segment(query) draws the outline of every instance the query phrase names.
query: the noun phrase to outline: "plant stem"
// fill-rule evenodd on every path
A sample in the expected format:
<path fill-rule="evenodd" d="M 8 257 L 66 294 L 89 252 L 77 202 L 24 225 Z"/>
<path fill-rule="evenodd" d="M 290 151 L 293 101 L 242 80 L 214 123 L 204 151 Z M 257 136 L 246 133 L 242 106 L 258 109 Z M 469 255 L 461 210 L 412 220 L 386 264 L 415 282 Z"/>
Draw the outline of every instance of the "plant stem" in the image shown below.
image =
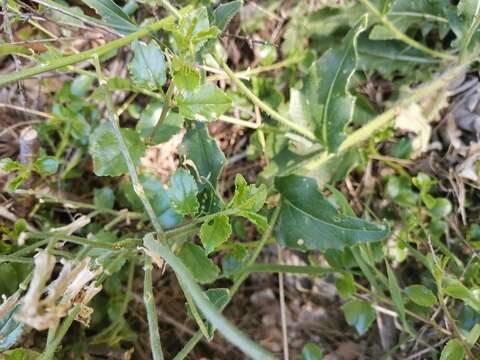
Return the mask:
<path fill-rule="evenodd" d="M 153 234 L 147 234 L 144 239 L 144 244 L 151 255 L 160 257 L 166 261 L 171 266 L 179 280 L 183 283 L 185 290 L 189 292 L 198 307 L 208 321 L 221 332 L 224 337 L 230 342 L 235 345 L 247 355 L 254 359 L 270 360 L 275 358 L 272 354 L 261 347 L 254 342 L 227 320 L 215 307 L 208 299 L 200 287 L 193 278 L 190 272 L 179 258 L 166 246 L 154 239 Z"/>
<path fill-rule="evenodd" d="M 269 226 L 263 235 L 254 251 L 248 261 L 246 262 L 245 267 L 247 269 L 253 265 L 267 242 L 270 238 L 272 234 L 275 225 L 278 219 L 280 212 L 280 206 L 278 206 L 273 213 L 270 221 Z M 182 349 L 174 358 L 174 360 L 181 360 L 188 356 L 188 355 L 202 338 L 202 331 L 197 331 L 193 337 L 186 343 Z M 243 272 L 245 273 L 241 273 L 230 288 L 230 295 L 229 300 L 219 311 L 223 311 L 226 307 L 234 295 L 248 276 L 248 272 Z"/>
<path fill-rule="evenodd" d="M 248 77 L 253 75 L 257 75 L 261 73 L 279 69 L 285 67 L 298 63 L 304 59 L 304 55 L 299 55 L 301 56 L 296 56 L 289 58 L 283 60 L 269 65 L 260 66 L 242 71 L 239 71 L 234 73 L 237 78 Z M 215 81 L 227 79 L 230 77 L 226 74 L 220 74 L 216 75 L 212 75 L 206 78 L 210 81 Z"/>
<path fill-rule="evenodd" d="M 148 142 L 151 142 L 155 137 L 159 129 L 167 116 L 174 91 L 174 85 L 173 81 L 171 81 L 167 90 L 164 103 L 162 109 L 158 122 L 156 123 L 154 128 L 150 136 L 149 137 Z"/>
<path fill-rule="evenodd" d="M 106 44 L 89 50 L 68 56 L 53 60 L 46 64 L 39 65 L 10 74 L 0 76 L 0 88 L 8 84 L 17 81 L 32 77 L 39 74 L 59 69 L 66 66 L 90 59 L 95 56 L 100 56 L 128 44 L 137 39 L 145 36 L 152 32 L 157 31 L 161 29 L 173 19 L 169 17 L 146 26 L 135 32 Z"/>
<path fill-rule="evenodd" d="M 107 106 L 109 122 L 112 126 L 115 136 L 119 144 L 121 151 L 126 163 L 132 184 L 135 192 L 141 201 L 146 211 L 155 230 L 159 235 L 163 235 L 163 230 L 150 202 L 145 193 L 143 186 L 139 180 L 136 168 L 120 130 L 118 118 L 115 113 L 110 95 L 106 87 L 106 83 L 101 70 L 98 54 L 94 54 L 94 61 L 100 84 L 104 90 L 105 99 Z"/>
<path fill-rule="evenodd" d="M 168 0 L 160 0 L 161 4 L 173 15 L 178 19 L 179 19 L 183 16 L 182 15 Z"/>
<path fill-rule="evenodd" d="M 398 40 L 402 41 L 407 44 L 414 48 L 432 56 L 438 58 L 450 60 L 456 60 L 456 57 L 451 55 L 447 53 L 440 52 L 429 48 L 420 43 L 406 35 L 402 32 L 383 14 L 368 0 L 360 0 L 361 3 L 372 13 L 377 17 L 380 21 Z"/>
<path fill-rule="evenodd" d="M 159 332 L 158 321 L 158 317 L 156 311 L 156 306 L 152 286 L 152 261 L 151 257 L 146 255 L 144 261 L 144 292 L 143 299 L 145 304 L 147 315 L 149 331 L 151 351 L 153 356 L 153 360 L 163 360 L 164 357 L 161 345 Z"/>
<path fill-rule="evenodd" d="M 316 141 L 316 138 L 312 131 L 299 125 L 291 120 L 281 115 L 260 99 L 242 82 L 221 58 L 217 56 L 216 59 L 230 78 L 245 95 L 256 105 L 266 113 L 279 122 L 296 131 L 304 136 L 310 140 Z"/>
<path fill-rule="evenodd" d="M 50 360 L 54 358 L 55 351 L 60 344 L 63 338 L 70 327 L 75 318 L 81 309 L 81 304 L 77 304 L 70 310 L 67 317 L 63 321 L 56 334 L 55 338 L 47 346 L 45 350 L 40 359 L 43 360 Z"/>

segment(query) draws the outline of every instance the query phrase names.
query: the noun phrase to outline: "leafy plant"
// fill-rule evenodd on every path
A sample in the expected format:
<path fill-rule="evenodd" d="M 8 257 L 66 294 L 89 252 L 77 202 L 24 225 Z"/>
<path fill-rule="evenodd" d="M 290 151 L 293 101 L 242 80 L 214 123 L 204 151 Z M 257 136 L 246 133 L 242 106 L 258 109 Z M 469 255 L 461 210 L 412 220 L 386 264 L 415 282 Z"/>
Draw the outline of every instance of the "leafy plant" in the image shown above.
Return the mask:
<path fill-rule="evenodd" d="M 302 0 L 292 8 L 292 19 L 286 23 L 282 50 L 263 42 L 256 50 L 260 66 L 235 73 L 219 40 L 242 7 L 241 0 L 222 3 L 195 1 L 180 9 L 166 0 L 159 2 L 170 15 L 163 17 L 144 15 L 159 4 L 149 1 L 127 2 L 123 8 L 111 0 L 86 0 L 82 2 L 97 14 L 93 17 L 63 2 L 41 1 L 41 8 L 67 21 L 61 28 L 94 26 L 117 39 L 86 50 L 57 46 L 40 53 L 27 53 L 14 44 L 0 48 L 1 56 L 26 57 L 35 65 L 0 76 L 1 87 L 52 72 L 75 74 L 73 81 L 65 83 L 54 97 L 51 112 L 36 112 L 49 120 L 36 127 L 43 147 L 34 161 L 25 164 L 7 157 L 0 161 L 0 170 L 10 175 L 6 189 L 12 198 L 27 197 L 41 199 L 30 218 L 5 231 L 0 248 L 0 283 L 10 274 L 20 275 L 0 309 L 0 348 L 7 358 L 53 358 L 68 351 L 83 352 L 64 341 L 74 322 L 92 326 L 94 336 L 82 331 L 81 346 L 136 341 L 126 317 L 134 289 L 135 268 L 144 263 L 143 293 L 152 358 L 165 358 L 155 300 L 154 267 L 172 270 L 185 297 L 187 312 L 199 329 L 174 359 L 184 359 L 201 339 L 213 340 L 215 330 L 248 356 L 257 359 L 274 359 L 275 355 L 251 339 L 221 314 L 251 272 L 297 273 L 333 277 L 347 325 L 363 336 L 373 327 L 380 311 L 394 317 L 402 334 L 392 351 L 416 339 L 444 359 L 476 358 L 480 326 L 459 322 L 460 311 L 480 314 L 477 229 L 470 226 L 466 239 L 453 220 L 455 206 L 441 179 L 409 167 L 413 141 L 393 125 L 401 112 L 413 106 L 423 114 L 444 108 L 437 103 L 425 105 L 434 97 L 447 100 L 446 88 L 476 65 L 480 38 L 478 3 L 464 0 L 456 6 L 450 1 L 361 0 L 341 6 L 312 9 Z M 237 173 L 229 200 L 221 188 L 224 170 L 230 163 L 211 131 L 211 123 L 222 121 L 249 129 L 249 146 L 244 154 L 265 164 L 255 185 Z M 179 139 L 175 169 L 162 177 L 153 169 L 145 170 L 145 153 Z M 305 265 L 255 264 L 262 250 L 268 242 L 302 253 Z M 19 346 L 25 326 L 49 331 L 41 355 Z M 29 5 L 4 2 L 6 27 L 22 18 Z M 128 51 L 128 80 L 113 76 L 107 66 Z M 370 187 L 367 201 L 359 193 L 372 176 L 372 159 L 381 163 L 376 195 Z M 41 190 L 56 187 L 85 195 L 91 202 L 73 201 Z M 68 222 L 56 213 L 51 203 L 88 212 Z M 301 354 L 302 359 L 323 359 L 322 346 L 307 342 Z M 421 274 L 412 279 L 403 279 L 396 270 L 410 260 Z M 370 89 L 377 78 L 388 83 L 388 102 Z M 245 223 L 261 240 L 239 242 Z M 423 339 L 422 325 L 436 333 L 435 343 Z M 463 204 L 477 200 L 477 194 L 465 200 L 465 189 L 454 188 Z M 451 230 L 465 246 L 463 253 L 451 244 Z M 356 176 L 368 179 L 354 191 L 351 180 Z M 259 74 L 282 69 L 281 76 L 263 77 Z M 64 264 L 58 274 L 53 272 L 58 258 Z M 21 185 L 32 178 L 37 181 L 28 189 Z M 242 31 L 257 27 L 246 22 Z M 381 197 L 381 205 L 376 207 L 374 197 Z M 127 95 L 118 104 L 118 92 Z M 441 311 L 444 322 L 434 319 Z M 26 226 L 33 218 L 35 226 Z"/>

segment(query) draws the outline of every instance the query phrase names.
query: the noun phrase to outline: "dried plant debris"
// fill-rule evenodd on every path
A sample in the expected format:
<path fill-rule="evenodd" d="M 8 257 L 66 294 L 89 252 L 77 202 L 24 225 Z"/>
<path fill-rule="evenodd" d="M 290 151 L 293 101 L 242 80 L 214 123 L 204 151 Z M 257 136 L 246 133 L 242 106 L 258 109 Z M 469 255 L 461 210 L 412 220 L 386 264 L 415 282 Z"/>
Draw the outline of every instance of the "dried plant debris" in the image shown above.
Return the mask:
<path fill-rule="evenodd" d="M 43 249 L 34 258 L 34 267 L 32 279 L 26 293 L 20 300 L 21 308 L 15 316 L 16 320 L 25 324 L 37 330 L 45 330 L 49 328 L 58 326 L 59 322 L 75 304 L 81 304 L 82 309 L 75 319 L 88 327 L 92 310 L 86 305 L 103 287 L 95 285 L 94 281 L 102 272 L 102 267 L 91 268 L 91 259 L 87 257 L 77 264 L 72 261 L 61 260 L 62 270 L 55 280 L 46 288 L 46 283 L 50 280 L 56 262 L 56 258 Z M 47 295 L 43 292 L 47 288 Z"/>

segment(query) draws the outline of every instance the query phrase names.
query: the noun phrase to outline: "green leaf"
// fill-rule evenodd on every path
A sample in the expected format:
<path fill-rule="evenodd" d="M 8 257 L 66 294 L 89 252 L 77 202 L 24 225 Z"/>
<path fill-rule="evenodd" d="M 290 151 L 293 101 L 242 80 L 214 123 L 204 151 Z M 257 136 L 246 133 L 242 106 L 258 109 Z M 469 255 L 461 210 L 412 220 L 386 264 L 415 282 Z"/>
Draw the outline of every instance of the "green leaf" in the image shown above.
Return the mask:
<path fill-rule="evenodd" d="M 349 272 L 343 274 L 338 278 L 337 279 L 335 284 L 337 291 L 341 298 L 345 300 L 350 298 L 356 292 L 355 283 L 353 275 Z"/>
<path fill-rule="evenodd" d="M 97 12 L 98 15 L 100 15 L 106 24 L 123 35 L 127 35 L 138 30 L 139 30 L 138 26 L 131 22 L 127 15 L 123 11 L 114 1 L 110 0 L 81 0 L 86 4 Z"/>
<path fill-rule="evenodd" d="M 410 333 L 413 334 L 407 321 L 405 307 L 403 301 L 401 290 L 399 286 L 395 275 L 390 266 L 388 262 L 386 262 L 387 273 L 388 277 L 388 286 L 394 305 L 394 307 L 399 316 L 405 330 Z"/>
<path fill-rule="evenodd" d="M 355 98 L 348 93 L 348 87 L 350 79 L 357 67 L 357 36 L 366 28 L 367 18 L 365 15 L 359 22 L 346 36 L 340 48 L 336 49 L 331 49 L 324 53 L 320 59 L 312 65 L 303 91 L 306 97 L 315 130 L 315 135 L 328 152 L 335 152 L 345 138 L 344 129 L 352 117 L 355 102 Z"/>
<path fill-rule="evenodd" d="M 268 226 L 268 222 L 265 216 L 260 215 L 260 214 L 249 211 L 248 211 L 243 210 L 238 213 L 238 216 L 244 217 L 252 223 L 262 232 L 266 231 L 266 230 Z"/>
<path fill-rule="evenodd" d="M 54 174 L 57 172 L 59 166 L 59 162 L 58 161 L 54 156 L 42 156 L 34 162 L 34 169 L 35 171 L 43 176 L 46 176 Z"/>
<path fill-rule="evenodd" d="M 205 84 L 190 92 L 186 92 L 177 98 L 177 104 L 179 108 L 180 114 L 186 118 L 194 120 L 208 121 L 217 120 L 219 116 L 230 109 L 231 105 L 231 99 L 218 87 L 212 84 Z"/>
<path fill-rule="evenodd" d="M 12 171 L 24 169 L 24 167 L 20 162 L 13 160 L 9 158 L 2 158 L 4 159 L 0 159 L 0 171 L 6 172 L 8 173 Z"/>
<path fill-rule="evenodd" d="M 429 289 L 422 285 L 412 285 L 406 288 L 405 287 L 405 292 L 410 299 L 415 303 L 421 306 L 428 307 L 432 307 L 437 303 L 437 299 L 433 292 Z"/>
<path fill-rule="evenodd" d="M 113 191 L 110 187 L 104 187 L 102 188 L 94 189 L 94 205 L 97 207 L 105 209 L 113 209 L 115 198 Z"/>
<path fill-rule="evenodd" d="M 221 310 L 229 302 L 230 298 L 230 294 L 228 289 L 222 288 L 213 288 L 206 291 L 207 296 L 211 303 L 219 310 Z M 214 335 L 215 329 L 211 323 L 207 321 L 206 323 L 208 334 L 208 340 L 211 341 Z"/>
<path fill-rule="evenodd" d="M 364 300 L 359 300 L 355 299 L 345 303 L 342 307 L 346 321 L 350 326 L 354 326 L 358 333 L 361 335 L 365 334 L 375 319 L 375 312 L 370 303 Z"/>
<path fill-rule="evenodd" d="M 2 56 L 14 54 L 25 55 L 33 55 L 33 51 L 30 49 L 26 47 L 19 45 L 4 43 L 0 45 L 0 56 Z"/>
<path fill-rule="evenodd" d="M 262 209 L 266 199 L 267 195 L 267 188 L 265 184 L 261 184 L 258 188 L 254 184 L 250 185 L 248 184 L 241 174 L 237 174 L 235 180 L 235 192 L 233 197 L 226 208 L 233 208 L 245 210 L 253 212 L 257 212 Z"/>
<path fill-rule="evenodd" d="M 166 83 L 166 69 L 165 58 L 160 48 L 156 42 L 153 40 L 147 45 L 138 41 L 132 42 L 132 48 L 134 53 L 134 57 L 128 67 L 133 81 L 137 86 L 153 90 L 161 88 Z"/>
<path fill-rule="evenodd" d="M 200 74 L 198 70 L 191 64 L 178 57 L 174 57 L 171 61 L 172 76 L 175 86 L 181 90 L 194 91 L 200 83 Z"/>
<path fill-rule="evenodd" d="M 121 152 L 119 144 L 112 127 L 111 123 L 104 123 L 95 129 L 95 130 L 90 136 L 90 141 L 89 152 L 93 159 L 94 167 L 94 171 L 97 176 L 118 176 L 128 172 L 127 164 Z M 129 152 L 135 165 L 138 165 L 145 151 L 145 147 L 137 133 L 130 129 L 121 129 L 121 133 L 126 143 Z"/>
<path fill-rule="evenodd" d="M 440 360 L 463 360 L 465 357 L 465 351 L 460 341 L 456 339 L 453 339 L 449 341 L 443 349 L 440 358 Z"/>
<path fill-rule="evenodd" d="M 480 300 L 476 297 L 474 293 L 466 287 L 459 281 L 455 279 L 447 279 L 447 284 L 444 289 L 444 292 L 448 295 L 456 299 L 462 300 L 469 306 L 473 308 L 478 312 L 480 312 Z"/>
<path fill-rule="evenodd" d="M 279 223 L 279 241 L 289 247 L 299 249 L 313 249 L 323 251 L 329 249 L 340 249 L 354 244 L 381 240 L 387 235 L 388 229 L 379 227 L 364 220 L 344 215 L 336 210 L 334 206 L 327 201 L 318 190 L 315 180 L 308 178 L 292 175 L 275 179 L 275 186 L 282 195 L 282 208 Z"/>
<path fill-rule="evenodd" d="M 322 360 L 323 358 L 323 354 L 320 347 L 317 344 L 313 343 L 306 343 L 304 347 L 303 348 L 301 355 L 301 360 Z"/>
<path fill-rule="evenodd" d="M 145 193 L 152 206 L 154 211 L 163 227 L 168 229 L 174 227 L 180 223 L 183 217 L 175 211 L 170 205 L 170 200 L 167 191 L 161 181 L 154 175 L 147 173 L 142 173 L 139 177 L 139 179 L 144 188 Z M 120 186 L 120 190 L 123 196 L 124 196 L 136 211 L 145 211 L 142 203 L 136 194 L 130 181 L 123 181 Z"/>
<path fill-rule="evenodd" d="M 200 238 L 205 249 L 207 254 L 208 254 L 215 250 L 219 246 L 227 241 L 232 233 L 232 229 L 228 217 L 224 215 L 217 215 L 203 223 L 200 230 Z"/>
<path fill-rule="evenodd" d="M 184 169 L 180 168 L 170 177 L 170 187 L 168 191 L 172 208 L 177 212 L 183 215 L 193 215 L 198 212 L 199 207 L 199 203 L 197 199 L 198 188 L 194 178 L 189 172 Z"/>
<path fill-rule="evenodd" d="M 218 209 L 218 199 L 216 193 L 218 178 L 225 162 L 225 158 L 217 143 L 209 136 L 207 128 L 203 123 L 196 122 L 187 130 L 180 148 L 180 156 L 184 156 L 193 162 L 192 174 L 196 174 L 200 197 L 201 212 L 208 212 Z"/>
<path fill-rule="evenodd" d="M 160 118 L 163 106 L 162 102 L 155 101 L 148 104 L 146 108 L 141 112 L 140 119 L 136 126 L 136 130 L 140 135 L 143 140 L 149 139 L 153 132 L 156 125 Z M 182 116 L 175 112 L 169 111 L 164 120 L 156 132 L 152 140 L 154 144 L 159 144 L 167 141 L 181 130 L 183 126 L 184 120 Z"/>
<path fill-rule="evenodd" d="M 186 243 L 179 252 L 178 256 L 189 270 L 196 281 L 202 284 L 207 284 L 215 281 L 220 272 L 219 268 L 207 257 L 206 253 L 200 246 L 190 243 Z"/>
<path fill-rule="evenodd" d="M 71 85 L 71 93 L 76 96 L 80 97 L 85 96 L 88 91 L 89 91 L 96 78 L 93 76 L 83 74 L 78 76 L 74 79 L 74 80 Z"/>
<path fill-rule="evenodd" d="M 6 360 L 35 360 L 39 359 L 41 354 L 38 352 L 30 349 L 18 348 L 17 349 L 13 349 L 5 352 L 4 354 L 3 352 L 3 359 Z"/>
<path fill-rule="evenodd" d="M 436 20 L 428 20 L 431 19 L 437 19 L 444 20 L 438 23 L 443 25 L 445 20 L 442 16 L 449 4 L 448 0 L 431 1 L 427 0 L 417 0 L 413 1 L 407 0 L 395 0 L 385 15 L 388 21 L 392 22 L 397 29 L 404 33 L 410 28 L 415 26 L 420 27 L 425 36 L 432 28 L 432 22 Z M 385 26 L 379 24 L 374 27 L 370 33 L 370 38 L 376 40 L 391 40 L 396 38 Z"/>
<path fill-rule="evenodd" d="M 235 0 L 237 1 L 233 1 L 223 4 L 219 5 L 213 12 L 213 25 L 217 27 L 220 31 L 224 31 L 226 27 L 239 10 L 240 10 L 242 3 L 240 0 Z"/>

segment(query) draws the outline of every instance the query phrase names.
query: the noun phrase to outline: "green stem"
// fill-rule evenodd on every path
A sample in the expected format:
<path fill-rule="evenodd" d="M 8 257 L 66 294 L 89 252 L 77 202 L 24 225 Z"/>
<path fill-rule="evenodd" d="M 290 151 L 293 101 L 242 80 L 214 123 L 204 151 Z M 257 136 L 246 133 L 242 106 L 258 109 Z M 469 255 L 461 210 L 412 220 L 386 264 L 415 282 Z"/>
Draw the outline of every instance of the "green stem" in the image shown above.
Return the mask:
<path fill-rule="evenodd" d="M 449 60 L 456 60 L 456 57 L 451 55 L 447 53 L 437 51 L 429 48 L 420 43 L 406 35 L 402 32 L 383 14 L 368 0 L 360 0 L 361 3 L 372 13 L 377 17 L 380 21 L 398 40 L 402 41 L 407 44 L 414 48 L 432 56 L 438 58 Z"/>
<path fill-rule="evenodd" d="M 150 33 L 161 29 L 173 19 L 169 17 L 146 26 L 139 30 L 126 36 L 113 41 L 104 45 L 79 53 L 53 60 L 47 64 L 43 64 L 6 75 L 0 76 L 0 88 L 10 83 L 32 77 L 39 74 L 59 69 L 63 67 L 84 61 L 90 59 L 95 56 L 100 56 L 123 46 L 127 45 L 137 39 L 144 37 Z"/>
<path fill-rule="evenodd" d="M 54 358 L 55 351 L 60 344 L 66 333 L 70 327 L 78 313 L 80 312 L 81 308 L 81 304 L 77 304 L 70 310 L 67 317 L 63 321 L 57 332 L 55 337 L 47 347 L 44 352 L 40 358 L 40 360 L 50 360 Z"/>
<path fill-rule="evenodd" d="M 274 227 L 278 219 L 280 212 L 280 206 L 278 206 L 273 213 L 268 227 L 254 251 L 249 259 L 244 266 L 247 268 L 253 265 L 261 252 L 263 248 L 268 241 L 271 237 Z M 188 355 L 202 338 L 203 336 L 201 331 L 197 331 L 193 337 L 187 342 L 179 353 L 175 356 L 174 360 L 182 360 L 188 356 Z M 248 276 L 248 273 L 241 273 L 238 277 L 234 282 L 230 289 L 230 295 L 229 300 L 219 311 L 223 311 L 240 287 L 245 280 Z"/>
<path fill-rule="evenodd" d="M 180 12 L 167 0 L 160 0 L 161 4 L 173 15 L 177 18 L 180 19 L 182 16 Z"/>
<path fill-rule="evenodd" d="M 324 268 L 312 266 L 296 266 L 292 265 L 270 264 L 255 264 L 244 268 L 240 272 L 249 274 L 254 273 L 265 273 L 263 272 L 272 273 L 286 273 L 303 274 L 323 276 L 334 273 L 341 272 L 330 268 Z"/>
<path fill-rule="evenodd" d="M 220 57 L 216 57 L 217 62 L 221 65 L 225 72 L 230 78 L 245 95 L 256 105 L 275 120 L 301 134 L 310 140 L 315 141 L 317 140 L 313 132 L 308 129 L 301 126 L 289 119 L 281 115 L 260 99 L 243 83 Z"/>
<path fill-rule="evenodd" d="M 148 322 L 150 341 L 150 345 L 152 354 L 154 360 L 163 360 L 164 358 L 160 340 L 159 330 L 158 323 L 158 319 L 153 291 L 152 280 L 152 260 L 150 256 L 145 256 L 144 271 L 145 272 L 144 279 L 144 301 L 146 309 Z"/>
<path fill-rule="evenodd" d="M 261 73 L 275 70 L 292 65 L 298 63 L 304 59 L 304 54 L 299 56 L 295 56 L 269 65 L 260 66 L 250 69 L 234 73 L 237 78 L 248 77 L 253 75 L 257 75 Z M 214 75 L 208 77 L 208 81 L 215 81 L 227 79 L 230 77 L 226 74 L 220 74 Z"/>
<path fill-rule="evenodd" d="M 148 142 L 151 142 L 155 137 L 159 129 L 167 116 L 174 91 L 174 85 L 173 81 L 171 81 L 166 93 L 165 100 L 165 101 L 163 105 L 160 117 L 153 130 L 150 136 L 149 137 Z"/>
<path fill-rule="evenodd" d="M 153 234 L 147 234 L 144 239 L 144 245 L 153 254 L 162 258 L 170 265 L 179 279 L 183 284 L 184 288 L 190 293 L 194 301 L 205 317 L 214 327 L 218 329 L 226 339 L 239 348 L 246 354 L 252 358 L 265 360 L 270 359 L 276 359 L 273 355 L 258 345 L 232 324 L 222 315 L 208 299 L 200 287 L 193 278 L 190 272 L 176 255 L 166 246 L 154 239 Z"/>
<path fill-rule="evenodd" d="M 97 54 L 94 54 L 94 62 L 100 83 L 104 90 L 105 99 L 107 106 L 109 122 L 112 126 L 115 136 L 118 142 L 123 156 L 127 165 L 128 170 L 133 187 L 136 194 L 140 199 L 146 211 L 155 230 L 159 235 L 163 235 L 163 230 L 150 202 L 146 195 L 142 184 L 139 179 L 135 165 L 131 157 L 119 126 L 119 120 L 114 110 L 110 94 L 109 94 L 106 86 L 106 82 L 101 71 L 100 62 Z"/>

